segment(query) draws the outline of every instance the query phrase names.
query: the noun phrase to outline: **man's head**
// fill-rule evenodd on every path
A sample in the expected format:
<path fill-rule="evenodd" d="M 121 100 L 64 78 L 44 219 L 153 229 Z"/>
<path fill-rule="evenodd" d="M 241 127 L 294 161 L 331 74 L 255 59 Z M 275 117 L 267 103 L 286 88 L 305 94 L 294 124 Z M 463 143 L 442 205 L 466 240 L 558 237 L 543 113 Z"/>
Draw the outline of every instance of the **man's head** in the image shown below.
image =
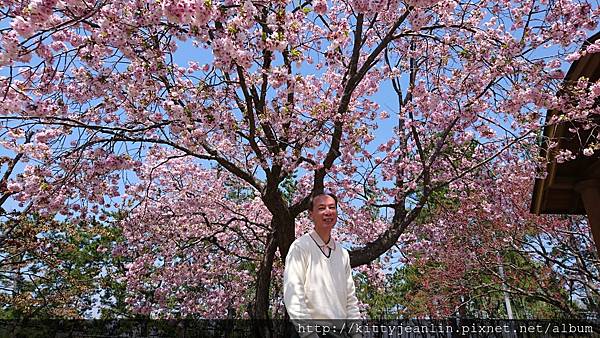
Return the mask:
<path fill-rule="evenodd" d="M 337 197 L 331 193 L 320 193 L 312 196 L 309 202 L 309 215 L 313 222 L 316 229 L 332 231 L 331 230 L 337 222 Z"/>

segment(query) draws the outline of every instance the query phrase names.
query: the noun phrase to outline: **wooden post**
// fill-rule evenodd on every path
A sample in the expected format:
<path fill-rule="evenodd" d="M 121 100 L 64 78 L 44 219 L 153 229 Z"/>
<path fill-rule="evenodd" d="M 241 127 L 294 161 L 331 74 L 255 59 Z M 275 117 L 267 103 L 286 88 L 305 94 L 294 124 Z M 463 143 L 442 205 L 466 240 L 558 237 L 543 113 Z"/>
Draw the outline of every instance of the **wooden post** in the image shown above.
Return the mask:
<path fill-rule="evenodd" d="M 589 179 L 576 183 L 575 190 L 580 193 L 587 214 L 589 226 L 590 226 L 597 251 L 600 255 L 600 179 Z"/>

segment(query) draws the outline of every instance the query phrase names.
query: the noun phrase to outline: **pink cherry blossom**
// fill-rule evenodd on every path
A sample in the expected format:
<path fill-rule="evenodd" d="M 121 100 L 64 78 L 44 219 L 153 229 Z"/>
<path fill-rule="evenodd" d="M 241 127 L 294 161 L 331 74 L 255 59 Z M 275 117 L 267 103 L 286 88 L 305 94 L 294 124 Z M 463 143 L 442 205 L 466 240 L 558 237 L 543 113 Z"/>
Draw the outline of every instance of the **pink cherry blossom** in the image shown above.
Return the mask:
<path fill-rule="evenodd" d="M 0 53 L 2 134 L 0 142 L 7 152 L 22 155 L 25 164 L 7 180 L 10 198 L 28 210 L 52 218 L 108 222 L 122 228 L 126 245 L 113 253 L 132 260 L 127 267 L 127 303 L 133 311 L 156 317 L 173 317 L 197 314 L 203 317 L 254 317 L 281 316 L 281 276 L 284 259 L 294 238 L 312 226 L 306 215 L 309 195 L 326 189 L 339 194 L 340 221 L 334 235 L 350 250 L 352 265 L 359 268 L 376 285 L 382 285 L 384 263 L 406 250 L 409 262 L 422 263 L 416 256 L 424 251 L 443 257 L 455 274 L 442 274 L 440 282 L 464 292 L 465 285 L 456 286 L 452 281 L 470 271 L 478 253 L 491 260 L 491 254 L 480 247 L 460 256 L 461 233 L 480 234 L 480 241 L 496 246 L 513 244 L 512 230 L 525 230 L 532 222 L 521 205 L 527 184 L 535 175 L 539 136 L 545 124 L 571 123 L 575 131 L 596 131 L 598 86 L 584 77 L 574 83 L 562 83 L 569 63 L 594 53 L 596 47 L 580 48 L 599 20 L 597 4 L 585 1 L 561 0 L 552 3 L 528 1 L 483 1 L 461 4 L 449 0 L 387 1 L 201 1 L 187 0 L 86 2 L 82 1 L 27 0 L 6 3 Z M 455 214 L 438 212 L 445 196 L 462 205 Z M 569 161 L 580 150 L 555 149 L 557 156 L 546 160 Z M 561 116 L 542 121 L 547 110 L 561 111 Z M 440 295 L 428 306 L 433 309 L 448 295 Z M 452 236 L 454 247 L 444 245 L 444 236 Z M 595 145 L 582 144 L 586 156 Z M 261 288 L 247 288 L 267 280 Z M 124 216 L 115 221 L 110 212 Z"/>

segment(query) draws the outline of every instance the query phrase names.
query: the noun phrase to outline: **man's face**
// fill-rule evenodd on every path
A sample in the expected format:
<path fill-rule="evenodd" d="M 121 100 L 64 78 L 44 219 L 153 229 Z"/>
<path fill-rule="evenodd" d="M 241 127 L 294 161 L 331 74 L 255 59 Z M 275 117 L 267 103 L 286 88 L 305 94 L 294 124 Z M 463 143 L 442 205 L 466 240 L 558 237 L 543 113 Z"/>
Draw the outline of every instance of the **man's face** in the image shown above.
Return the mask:
<path fill-rule="evenodd" d="M 328 195 L 317 195 L 313 200 L 313 208 L 310 212 L 310 216 L 314 223 L 316 228 L 324 230 L 331 230 L 337 222 L 337 206 L 334 198 Z"/>

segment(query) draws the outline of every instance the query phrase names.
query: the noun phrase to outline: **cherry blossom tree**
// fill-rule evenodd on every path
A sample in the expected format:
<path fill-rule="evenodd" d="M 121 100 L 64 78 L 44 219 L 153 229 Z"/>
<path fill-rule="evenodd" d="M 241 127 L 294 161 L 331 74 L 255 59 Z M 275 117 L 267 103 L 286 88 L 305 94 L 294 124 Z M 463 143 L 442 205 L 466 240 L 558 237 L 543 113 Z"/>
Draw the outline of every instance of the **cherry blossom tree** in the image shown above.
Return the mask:
<path fill-rule="evenodd" d="M 17 319 L 21 320 L 62 317 L 73 318 L 85 317 L 101 302 L 103 312 L 111 311 L 111 315 L 123 315 L 128 312 L 123 305 L 124 267 L 121 257 L 114 257 L 108 249 L 121 241 L 122 229 L 105 222 L 77 222 L 59 221 L 49 217 L 41 217 L 38 213 L 10 212 L 3 210 L 0 225 L 0 316 L 5 319 Z M 12 157 L 3 156 L 1 160 L 6 164 L 0 182 L 2 193 L 0 200 L 0 207 L 6 208 L 10 197 L 14 193 L 7 188 L 9 177 L 24 157 L 22 153 Z"/>
<path fill-rule="evenodd" d="M 143 203 L 133 210 L 124 224 L 124 235 L 130 245 L 116 248 L 115 255 L 135 258 L 127 267 L 127 287 L 130 294 L 128 301 L 135 311 L 147 314 L 193 313 L 206 318 L 225 318 L 243 314 L 243 310 L 251 301 L 252 289 L 246 286 L 252 283 L 266 247 L 265 241 L 269 230 L 269 213 L 257 197 L 244 196 L 243 188 L 230 173 L 206 168 L 194 163 L 191 158 L 167 154 L 163 148 L 155 147 L 148 154 L 144 165 L 136 169 L 140 182 L 128 190 L 133 200 Z M 160 164 L 169 158 L 168 166 Z"/>
<path fill-rule="evenodd" d="M 510 151 L 521 144 L 535 142 L 546 109 L 563 109 L 567 119 L 576 108 L 555 93 L 560 89 L 564 63 L 580 57 L 579 46 L 597 23 L 599 10 L 592 2 L 567 0 L 481 1 L 273 1 L 5 0 L 2 7 L 0 67 L 2 142 L 4 149 L 28 160 L 19 175 L 11 176 L 6 187 L 25 211 L 75 220 L 108 219 L 102 210 L 123 208 L 129 212 L 122 224 L 128 245 L 114 254 L 135 257 L 128 269 L 128 286 L 135 295 L 128 300 L 136 311 L 163 316 L 198 312 L 208 316 L 209 306 L 239 308 L 248 300 L 247 314 L 254 318 L 267 318 L 275 290 L 270 287 L 295 236 L 310 225 L 304 215 L 311 194 L 327 189 L 339 194 L 342 220 L 337 237 L 351 247 L 351 266 L 359 267 L 387 255 L 436 194 L 452 186 L 469 187 L 474 172 L 506 158 L 533 157 L 529 152 Z M 253 293 L 235 298 L 230 289 L 238 292 L 252 279 Z M 594 98 L 600 93 L 593 90 L 573 94 Z M 501 212 L 501 203 L 490 202 L 489 209 Z"/>
<path fill-rule="evenodd" d="M 589 227 L 582 217 L 569 217 L 553 215 L 536 216 L 529 213 L 529 200 L 521 198 L 530 194 L 534 180 L 531 169 L 535 163 L 506 157 L 489 170 L 479 172 L 464 186 L 451 186 L 421 225 L 409 230 L 410 237 L 405 240 L 404 261 L 420 279 L 405 296 L 405 304 L 418 304 L 418 306 L 407 305 L 404 310 L 414 316 L 449 316 L 459 312 L 477 317 L 501 317 L 513 319 L 596 316 L 598 312 L 600 265 Z"/>

